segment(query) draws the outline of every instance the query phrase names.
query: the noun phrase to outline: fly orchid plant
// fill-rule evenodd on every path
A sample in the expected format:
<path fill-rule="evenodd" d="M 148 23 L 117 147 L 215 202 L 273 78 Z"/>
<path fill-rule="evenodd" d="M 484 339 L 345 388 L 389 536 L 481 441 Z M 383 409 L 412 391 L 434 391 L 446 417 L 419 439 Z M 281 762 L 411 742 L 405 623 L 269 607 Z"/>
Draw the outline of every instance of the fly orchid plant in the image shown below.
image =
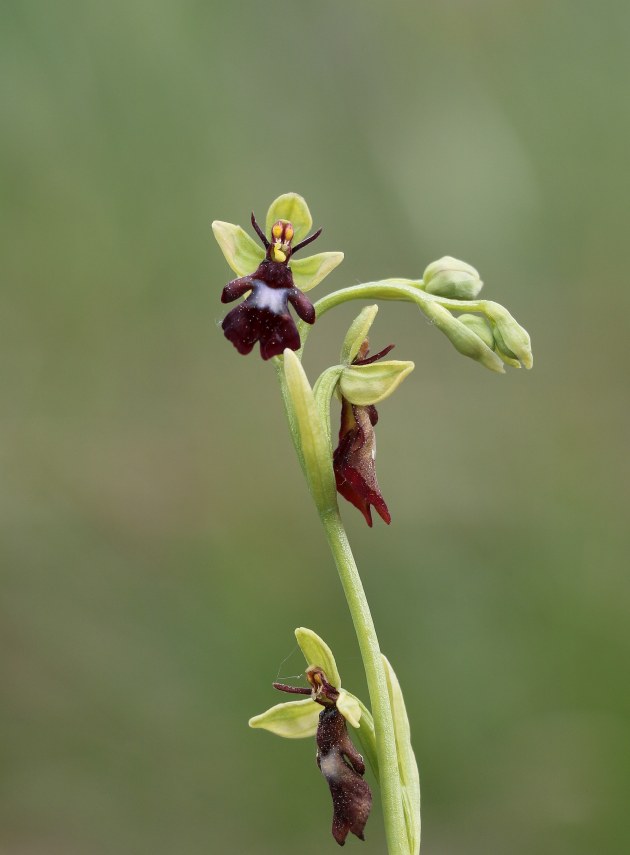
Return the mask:
<path fill-rule="evenodd" d="M 262 358 L 275 363 L 292 439 L 332 552 L 352 618 L 365 670 L 371 710 L 342 686 L 332 650 L 312 630 L 297 628 L 295 636 L 308 664 L 305 673 L 309 687 L 272 684 L 280 691 L 305 697 L 279 704 L 250 720 L 250 727 L 265 729 L 287 738 L 316 737 L 317 764 L 329 786 L 333 803 L 332 835 L 341 846 L 350 832 L 362 840 L 373 797 L 364 776 L 366 764 L 349 736 L 347 722 L 351 726 L 379 786 L 389 855 L 418 855 L 420 848 L 420 786 L 403 694 L 393 669 L 381 652 L 368 603 L 339 512 L 337 492 L 358 509 L 372 527 L 372 506 L 387 525 L 392 520 L 375 475 L 375 447 L 376 405 L 393 393 L 414 367 L 413 362 L 385 359 L 393 344 L 370 356 L 368 336 L 379 306 L 365 306 L 347 331 L 338 363 L 323 371 L 312 387 L 301 364 L 304 348 L 311 326 L 329 310 L 349 300 L 396 300 L 414 303 L 432 324 L 447 336 L 457 350 L 495 372 L 504 373 L 505 366 L 532 368 L 530 336 L 499 303 L 477 299 L 483 284 L 475 267 L 447 256 L 427 266 L 421 279 L 394 278 L 350 286 L 330 293 L 313 304 L 305 294 L 342 262 L 342 252 L 324 252 L 296 260 L 293 256 L 320 236 L 321 228 L 311 234 L 312 220 L 306 201 L 296 193 L 286 193 L 270 204 L 264 232 L 252 212 L 251 222 L 260 246 L 239 226 L 215 220 L 212 230 L 228 263 L 238 276 L 223 288 L 222 303 L 246 298 L 225 316 L 221 328 L 240 354 L 249 354 L 258 342 Z M 330 409 L 333 398 L 341 401 L 341 420 L 337 448 L 333 449 Z M 292 319 L 290 304 L 300 320 Z"/>

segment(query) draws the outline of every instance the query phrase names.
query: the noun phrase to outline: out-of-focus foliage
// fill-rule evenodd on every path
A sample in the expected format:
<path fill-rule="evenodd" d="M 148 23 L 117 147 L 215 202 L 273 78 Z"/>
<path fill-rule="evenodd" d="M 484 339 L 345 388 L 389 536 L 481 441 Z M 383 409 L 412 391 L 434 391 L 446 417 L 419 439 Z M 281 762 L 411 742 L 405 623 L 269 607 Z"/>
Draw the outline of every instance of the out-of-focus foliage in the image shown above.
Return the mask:
<path fill-rule="evenodd" d="M 0 447 L 1 682 L 0 849 L 8 855 L 170 855 L 319 853 L 328 834 L 329 802 L 308 742 L 286 742 L 246 728 L 249 716 L 275 702 L 271 681 L 302 671 L 301 655 L 286 642 L 294 625 L 313 626 L 333 646 L 348 689 L 365 697 L 360 661 L 337 579 L 293 453 L 271 365 L 237 354 L 220 332 L 220 289 L 233 276 L 209 232 L 212 219 L 244 223 L 283 191 L 302 192 L 323 232 L 318 250 L 344 250 L 347 259 L 320 290 L 394 275 L 415 277 L 443 254 L 463 258 L 481 272 L 485 297 L 505 304 L 532 333 L 536 368 L 499 377 L 462 358 L 410 305 L 383 305 L 370 334 L 374 351 L 395 340 L 397 358 L 415 360 L 417 370 L 379 412 L 379 480 L 394 520 L 369 531 L 354 507 L 343 507 L 383 644 L 403 687 L 422 778 L 424 846 L 431 855 L 585 855 L 628 852 L 627 800 L 630 787 L 628 577 L 628 289 L 626 267 L 629 127 L 627 104 L 629 5 L 625 2 L 360 2 L 309 3 L 17 0 L 0 9 L 2 408 Z M 309 338 L 305 366 L 311 379 L 335 360 L 357 305 L 325 316 Z M 365 855 L 384 851 L 377 811 L 366 828 Z"/>

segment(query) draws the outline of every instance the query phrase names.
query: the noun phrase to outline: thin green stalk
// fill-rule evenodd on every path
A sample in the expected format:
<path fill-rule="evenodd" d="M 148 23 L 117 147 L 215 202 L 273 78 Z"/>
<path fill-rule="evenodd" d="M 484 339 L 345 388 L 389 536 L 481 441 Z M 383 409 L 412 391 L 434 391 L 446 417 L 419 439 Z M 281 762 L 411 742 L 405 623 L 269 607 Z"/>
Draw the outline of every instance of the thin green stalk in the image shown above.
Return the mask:
<path fill-rule="evenodd" d="M 394 726 L 384 666 L 374 624 L 361 580 L 335 500 L 335 507 L 319 507 L 318 511 L 336 564 L 355 629 L 365 671 L 374 723 L 383 814 L 389 855 L 408 855 L 407 833 L 403 810 L 402 792 L 396 747 Z M 281 360 L 277 360 L 276 366 L 291 435 L 302 467 L 306 473 L 295 413 L 282 368 Z M 332 468 L 332 460 L 326 463 Z"/>
<path fill-rule="evenodd" d="M 362 583 L 338 509 L 320 517 L 336 564 L 354 625 L 364 666 L 374 721 L 383 814 L 389 855 L 408 855 L 407 834 L 403 810 L 401 786 L 392 715 L 384 667 L 374 624 Z"/>

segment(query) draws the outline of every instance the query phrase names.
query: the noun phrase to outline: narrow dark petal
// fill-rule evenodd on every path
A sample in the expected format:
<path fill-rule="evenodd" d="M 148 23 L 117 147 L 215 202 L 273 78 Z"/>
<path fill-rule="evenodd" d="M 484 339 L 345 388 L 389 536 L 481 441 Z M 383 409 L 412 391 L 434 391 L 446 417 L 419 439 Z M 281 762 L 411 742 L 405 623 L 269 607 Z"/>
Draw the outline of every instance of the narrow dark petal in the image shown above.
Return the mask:
<path fill-rule="evenodd" d="M 270 243 L 259 225 L 256 220 L 254 212 L 252 210 L 251 217 L 251 221 L 252 225 L 263 244 L 266 250 L 270 247 Z"/>
<path fill-rule="evenodd" d="M 299 250 L 305 247 L 314 241 L 320 236 L 322 232 L 322 227 L 315 232 L 315 233 L 298 244 L 292 249 L 292 256 Z"/>
<path fill-rule="evenodd" d="M 335 706 L 325 708 L 320 715 L 316 739 L 318 748 L 317 763 L 329 786 L 333 802 L 332 834 L 339 845 L 344 845 L 349 831 L 363 840 L 365 827 L 371 809 L 372 795 L 369 786 L 362 777 L 365 771 L 365 763 L 348 736 L 345 720 Z"/>
<path fill-rule="evenodd" d="M 252 290 L 254 286 L 250 276 L 243 277 L 233 280 L 226 285 L 222 292 L 221 299 L 222 303 L 229 303 L 242 296 L 248 291 Z"/>
<path fill-rule="evenodd" d="M 315 321 L 315 309 L 309 298 L 297 288 L 292 288 L 288 294 L 288 300 L 294 308 L 299 317 L 307 323 L 312 325 Z"/>
<path fill-rule="evenodd" d="M 382 358 L 390 352 L 395 346 L 394 344 L 390 344 L 382 350 L 376 354 L 372 356 L 364 358 L 359 358 L 354 360 L 352 364 L 355 365 L 369 365 Z"/>
<path fill-rule="evenodd" d="M 379 416 L 375 406 L 373 405 L 369 405 L 365 408 L 367 413 L 370 420 L 371 425 L 374 426 L 378 423 Z"/>
<path fill-rule="evenodd" d="M 291 693 L 303 695 L 312 695 L 312 691 L 310 688 L 302 687 L 296 687 L 281 683 L 275 682 L 272 684 L 275 689 L 288 693 Z"/>

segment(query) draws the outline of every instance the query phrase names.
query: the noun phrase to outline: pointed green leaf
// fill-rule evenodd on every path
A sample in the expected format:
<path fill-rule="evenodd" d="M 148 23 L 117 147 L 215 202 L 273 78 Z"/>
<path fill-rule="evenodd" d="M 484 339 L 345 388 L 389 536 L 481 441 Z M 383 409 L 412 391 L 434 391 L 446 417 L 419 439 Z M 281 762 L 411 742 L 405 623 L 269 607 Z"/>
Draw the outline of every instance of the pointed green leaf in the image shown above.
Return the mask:
<path fill-rule="evenodd" d="M 409 843 L 410 855 L 418 855 L 420 848 L 420 786 L 418 769 L 416 760 L 411 743 L 409 722 L 402 692 L 397 678 L 387 658 L 383 654 L 382 658 L 384 663 L 390 701 L 394 723 L 396 747 L 400 776 L 403 792 L 403 805 Z"/>
<path fill-rule="evenodd" d="M 360 406 L 365 406 L 378 403 L 391 395 L 404 379 L 414 368 L 414 362 L 389 360 L 366 365 L 349 366 L 344 369 L 341 375 L 339 384 L 342 395 L 351 403 Z"/>
<path fill-rule="evenodd" d="M 362 713 L 361 706 L 357 698 L 345 690 L 342 689 L 339 694 L 339 697 L 336 703 L 337 708 L 348 722 L 355 728 L 359 727 Z"/>
<path fill-rule="evenodd" d="M 284 369 L 287 391 L 297 430 L 299 446 L 304 464 L 305 472 L 313 498 L 320 512 L 326 512 L 336 508 L 336 487 L 326 428 L 319 415 L 312 390 L 301 364 L 295 353 L 287 348 L 284 352 Z"/>
<path fill-rule="evenodd" d="M 325 642 L 313 631 L 304 627 L 298 627 L 295 631 L 295 636 L 299 646 L 306 660 L 307 665 L 314 665 L 320 667 L 324 672 L 329 683 L 339 689 L 341 685 L 341 680 L 333 654 L 331 650 Z"/>
<path fill-rule="evenodd" d="M 213 221 L 212 226 L 214 235 L 230 267 L 241 277 L 253 273 L 265 256 L 263 248 L 254 241 L 240 226 L 221 221 Z"/>
<path fill-rule="evenodd" d="M 275 705 L 263 713 L 249 719 L 249 727 L 264 729 L 285 738 L 297 738 L 312 737 L 316 733 L 320 709 L 309 697 L 303 700 L 286 702 Z"/>
<path fill-rule="evenodd" d="M 342 347 L 340 361 L 346 365 L 350 365 L 356 357 L 363 342 L 367 337 L 369 331 L 378 311 L 378 305 L 372 305 L 364 308 L 352 323 L 345 337 Z"/>
<path fill-rule="evenodd" d="M 283 220 L 291 222 L 294 228 L 294 246 L 307 236 L 312 227 L 312 218 L 307 204 L 303 197 L 296 193 L 288 193 L 280 196 L 273 201 L 267 213 L 265 233 L 269 237 L 271 233 L 271 229 L 276 221 Z"/>
<path fill-rule="evenodd" d="M 290 265 L 293 275 L 294 284 L 303 292 L 310 290 L 318 284 L 343 261 L 344 256 L 343 252 L 323 252 L 308 257 L 291 259 Z"/>

